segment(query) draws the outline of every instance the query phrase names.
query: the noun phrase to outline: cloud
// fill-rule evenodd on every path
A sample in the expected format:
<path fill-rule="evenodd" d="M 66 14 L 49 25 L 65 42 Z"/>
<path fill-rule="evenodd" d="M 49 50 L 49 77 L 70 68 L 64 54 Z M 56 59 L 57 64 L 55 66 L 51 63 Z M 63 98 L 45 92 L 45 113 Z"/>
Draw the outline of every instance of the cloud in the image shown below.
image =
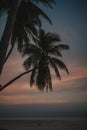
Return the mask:
<path fill-rule="evenodd" d="M 53 74 L 53 86 L 55 91 L 61 92 L 61 93 L 65 91 L 66 92 L 67 91 L 68 92 L 72 91 L 76 93 L 78 93 L 82 91 L 82 92 L 87 91 L 87 79 L 86 81 L 87 77 L 87 67 L 73 66 L 69 66 L 70 70 L 70 74 L 71 75 L 67 76 L 64 74 L 61 75 L 62 79 L 60 82 Z"/>
<path fill-rule="evenodd" d="M 32 86 L 34 87 L 30 88 L 29 83 L 29 75 L 25 76 L 18 80 L 13 83 L 0 93 L 0 104 L 20 104 L 41 103 L 57 103 L 74 102 L 78 102 L 79 100 L 84 101 L 86 101 L 86 96 L 87 86 L 86 88 L 87 82 L 87 68 L 82 67 L 78 66 L 71 66 L 71 65 L 69 66 L 70 70 L 70 74 L 68 77 L 62 70 L 61 72 L 62 80 L 60 81 L 56 78 L 53 72 L 52 71 L 53 87 L 53 92 L 47 92 L 49 93 L 44 92 L 40 92 L 36 87 L 37 86 Z M 16 65 L 16 67 L 15 71 L 18 73 L 22 70 L 21 69 L 19 66 L 17 68 L 17 64 L 15 61 L 14 65 L 14 69 Z M 5 75 L 6 77 L 4 78 L 8 78 L 7 73 Z M 11 78 L 13 74 L 12 72 L 11 77 L 9 76 Z M 12 68 L 9 70 L 12 71 Z M 17 61 L 20 62 L 20 61 L 21 60 Z"/>
<path fill-rule="evenodd" d="M 63 83 L 58 83 L 58 82 L 56 79 L 54 83 L 55 88 L 55 92 L 56 91 L 63 93 L 61 92 L 67 92 L 72 91 L 76 93 L 85 92 L 87 92 L 87 78 L 78 78 L 76 79 L 72 78 L 72 79 L 65 81 L 67 80 L 63 81 L 61 82 Z"/>
<path fill-rule="evenodd" d="M 73 66 L 70 62 L 68 65 L 68 66 L 70 73 L 70 74 L 68 77 L 64 71 L 60 71 L 61 76 L 62 78 L 62 80 L 60 81 L 56 78 L 52 70 L 53 89 L 53 92 L 43 93 L 45 92 L 39 92 L 39 90 L 35 87 L 37 86 L 33 86 L 33 88 L 30 88 L 29 83 L 29 78 L 30 74 L 27 75 L 23 77 L 16 81 L 5 89 L 5 90 L 0 93 L 0 104 L 31 104 L 40 103 L 44 104 L 46 103 L 50 104 L 55 103 L 63 103 L 72 102 L 77 102 L 81 100 L 81 102 L 84 101 L 86 101 L 86 97 L 87 93 L 86 94 L 87 88 L 86 90 L 87 80 L 86 82 L 87 76 L 87 66 L 77 66 L 74 64 Z M 17 75 L 18 75 L 25 70 L 24 69 L 22 65 L 24 59 L 22 59 L 22 58 L 17 51 L 14 50 L 11 56 L 5 66 L 3 72 L 3 74 L 0 80 L 1 83 L 4 84 L 9 81 Z"/>

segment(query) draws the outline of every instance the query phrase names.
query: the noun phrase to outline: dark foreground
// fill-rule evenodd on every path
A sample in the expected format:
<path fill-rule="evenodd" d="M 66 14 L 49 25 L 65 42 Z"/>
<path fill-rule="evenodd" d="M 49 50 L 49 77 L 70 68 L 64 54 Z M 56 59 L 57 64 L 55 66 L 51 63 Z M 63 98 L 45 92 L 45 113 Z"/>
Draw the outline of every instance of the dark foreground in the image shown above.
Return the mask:
<path fill-rule="evenodd" d="M 29 118 L 31 119 L 27 118 L 22 118 L 18 119 L 20 118 L 10 119 L 11 118 L 7 119 L 0 119 L 0 130 L 87 130 L 87 118 L 69 118 L 71 117 L 66 118 L 62 117 L 61 118 L 57 117 L 59 118 Z"/>

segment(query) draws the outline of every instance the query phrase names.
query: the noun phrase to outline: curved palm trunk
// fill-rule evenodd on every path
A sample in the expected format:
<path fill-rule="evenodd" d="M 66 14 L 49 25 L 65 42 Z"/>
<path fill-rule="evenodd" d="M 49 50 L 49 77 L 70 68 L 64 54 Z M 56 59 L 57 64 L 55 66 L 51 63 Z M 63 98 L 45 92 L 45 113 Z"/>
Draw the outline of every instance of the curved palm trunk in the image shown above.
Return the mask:
<path fill-rule="evenodd" d="M 3 86 L 0 86 L 0 91 L 1 91 L 11 84 L 18 79 L 27 74 L 31 72 L 32 71 L 34 70 L 32 68 L 31 70 L 24 72 L 14 78 Z"/>
<path fill-rule="evenodd" d="M 19 1 L 21 0 L 12 0 L 12 4 L 11 9 L 8 15 L 7 21 L 2 37 L 0 43 L 0 75 L 1 73 L 3 68 L 4 62 L 6 55 L 9 44 L 10 39 L 13 28 L 15 21 L 18 8 L 19 4 Z"/>

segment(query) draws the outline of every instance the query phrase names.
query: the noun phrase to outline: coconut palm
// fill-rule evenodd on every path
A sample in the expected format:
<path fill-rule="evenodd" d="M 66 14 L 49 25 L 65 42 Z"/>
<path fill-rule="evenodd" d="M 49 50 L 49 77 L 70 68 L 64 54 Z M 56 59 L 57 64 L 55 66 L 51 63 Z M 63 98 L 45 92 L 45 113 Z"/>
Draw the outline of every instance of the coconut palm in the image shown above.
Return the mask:
<path fill-rule="evenodd" d="M 13 29 L 16 19 L 16 17 L 18 13 L 18 9 L 19 9 L 22 2 L 26 2 L 28 5 L 28 2 L 31 2 L 33 6 L 35 4 L 32 2 L 40 2 L 45 4 L 49 6 L 51 6 L 51 3 L 55 1 L 53 0 L 43 0 L 45 1 L 41 0 L 26 0 L 28 1 L 24 0 L 0 0 L 0 13 L 6 10 L 8 13 L 7 21 L 5 29 L 1 39 L 0 46 L 0 73 L 1 73 L 3 66 L 7 51 L 8 50 L 9 42 L 11 38 L 11 36 Z M 38 12 L 37 9 L 36 11 Z"/>
<path fill-rule="evenodd" d="M 62 57 L 61 51 L 64 50 L 68 50 L 69 48 L 69 46 L 64 44 L 59 44 L 59 43 L 61 40 L 59 36 L 60 35 L 58 35 L 54 33 L 45 33 L 44 30 L 40 29 L 40 31 L 38 37 L 39 40 L 34 42 L 36 43 L 34 44 L 30 44 L 29 46 L 25 46 L 23 52 L 23 56 L 27 55 L 28 57 L 24 62 L 24 66 L 26 70 L 29 70 L 32 66 L 33 68 L 33 69 L 31 73 L 30 80 L 30 85 L 31 87 L 34 83 L 40 90 L 44 90 L 45 87 L 47 91 L 48 89 L 52 90 L 52 86 L 51 71 L 51 67 L 52 67 L 56 75 L 59 79 L 61 79 L 60 72 L 59 74 L 59 69 L 63 69 L 64 70 L 69 74 L 69 72 L 66 66 L 59 58 L 60 57 Z"/>
<path fill-rule="evenodd" d="M 15 23 L 12 33 L 11 40 L 10 44 L 11 42 L 11 47 L 5 59 L 5 60 L 4 64 L 5 63 L 12 51 L 15 44 L 16 42 L 18 45 L 18 49 L 21 53 L 24 44 L 25 44 L 29 43 L 29 39 L 31 39 L 30 36 L 37 36 L 37 31 L 36 27 L 39 27 L 37 28 L 41 27 L 41 21 L 39 17 L 40 15 L 43 16 L 51 25 L 51 21 L 47 15 L 38 7 L 34 4 L 32 4 L 29 0 L 27 5 L 27 2 L 23 1 L 22 1 L 20 6 L 18 10 L 18 14 L 17 14 Z"/>
<path fill-rule="evenodd" d="M 26 60 L 24 62 L 24 64 L 23 64 L 26 70 L 26 71 L 15 77 L 10 81 L 4 85 L 0 85 L 0 91 L 1 91 L 18 79 L 25 75 L 29 73 L 31 73 L 30 80 L 30 86 L 34 85 L 32 84 L 36 84 L 36 85 L 40 90 L 44 90 L 44 88 L 52 90 L 52 86 L 51 71 L 51 67 L 53 68 L 56 75 L 59 79 L 61 79 L 60 72 L 59 74 L 59 69 L 63 69 L 69 74 L 68 70 L 66 66 L 60 59 L 62 56 L 61 51 L 64 50 L 68 50 L 70 46 L 63 44 L 58 43 L 61 41 L 60 36 L 54 33 L 45 33 L 44 30 L 40 29 L 40 31 L 38 35 L 38 40 L 34 39 L 33 39 L 35 43 L 31 44 L 32 43 L 26 44 L 25 45 L 23 51 L 23 56 L 27 55 L 28 56 Z"/>

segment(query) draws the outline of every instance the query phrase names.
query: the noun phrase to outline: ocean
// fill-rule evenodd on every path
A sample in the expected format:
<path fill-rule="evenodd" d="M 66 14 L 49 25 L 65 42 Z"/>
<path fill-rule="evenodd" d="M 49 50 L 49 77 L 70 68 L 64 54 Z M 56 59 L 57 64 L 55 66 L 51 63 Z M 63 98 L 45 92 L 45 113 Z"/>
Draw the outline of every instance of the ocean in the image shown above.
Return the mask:
<path fill-rule="evenodd" d="M 85 117 L 43 117 L 45 118 L 41 117 L 43 118 L 40 117 L 36 118 L 38 117 L 33 118 L 35 117 L 31 118 L 20 118 L 16 117 L 18 118 L 0 118 L 0 130 L 87 130 L 87 118 Z"/>

